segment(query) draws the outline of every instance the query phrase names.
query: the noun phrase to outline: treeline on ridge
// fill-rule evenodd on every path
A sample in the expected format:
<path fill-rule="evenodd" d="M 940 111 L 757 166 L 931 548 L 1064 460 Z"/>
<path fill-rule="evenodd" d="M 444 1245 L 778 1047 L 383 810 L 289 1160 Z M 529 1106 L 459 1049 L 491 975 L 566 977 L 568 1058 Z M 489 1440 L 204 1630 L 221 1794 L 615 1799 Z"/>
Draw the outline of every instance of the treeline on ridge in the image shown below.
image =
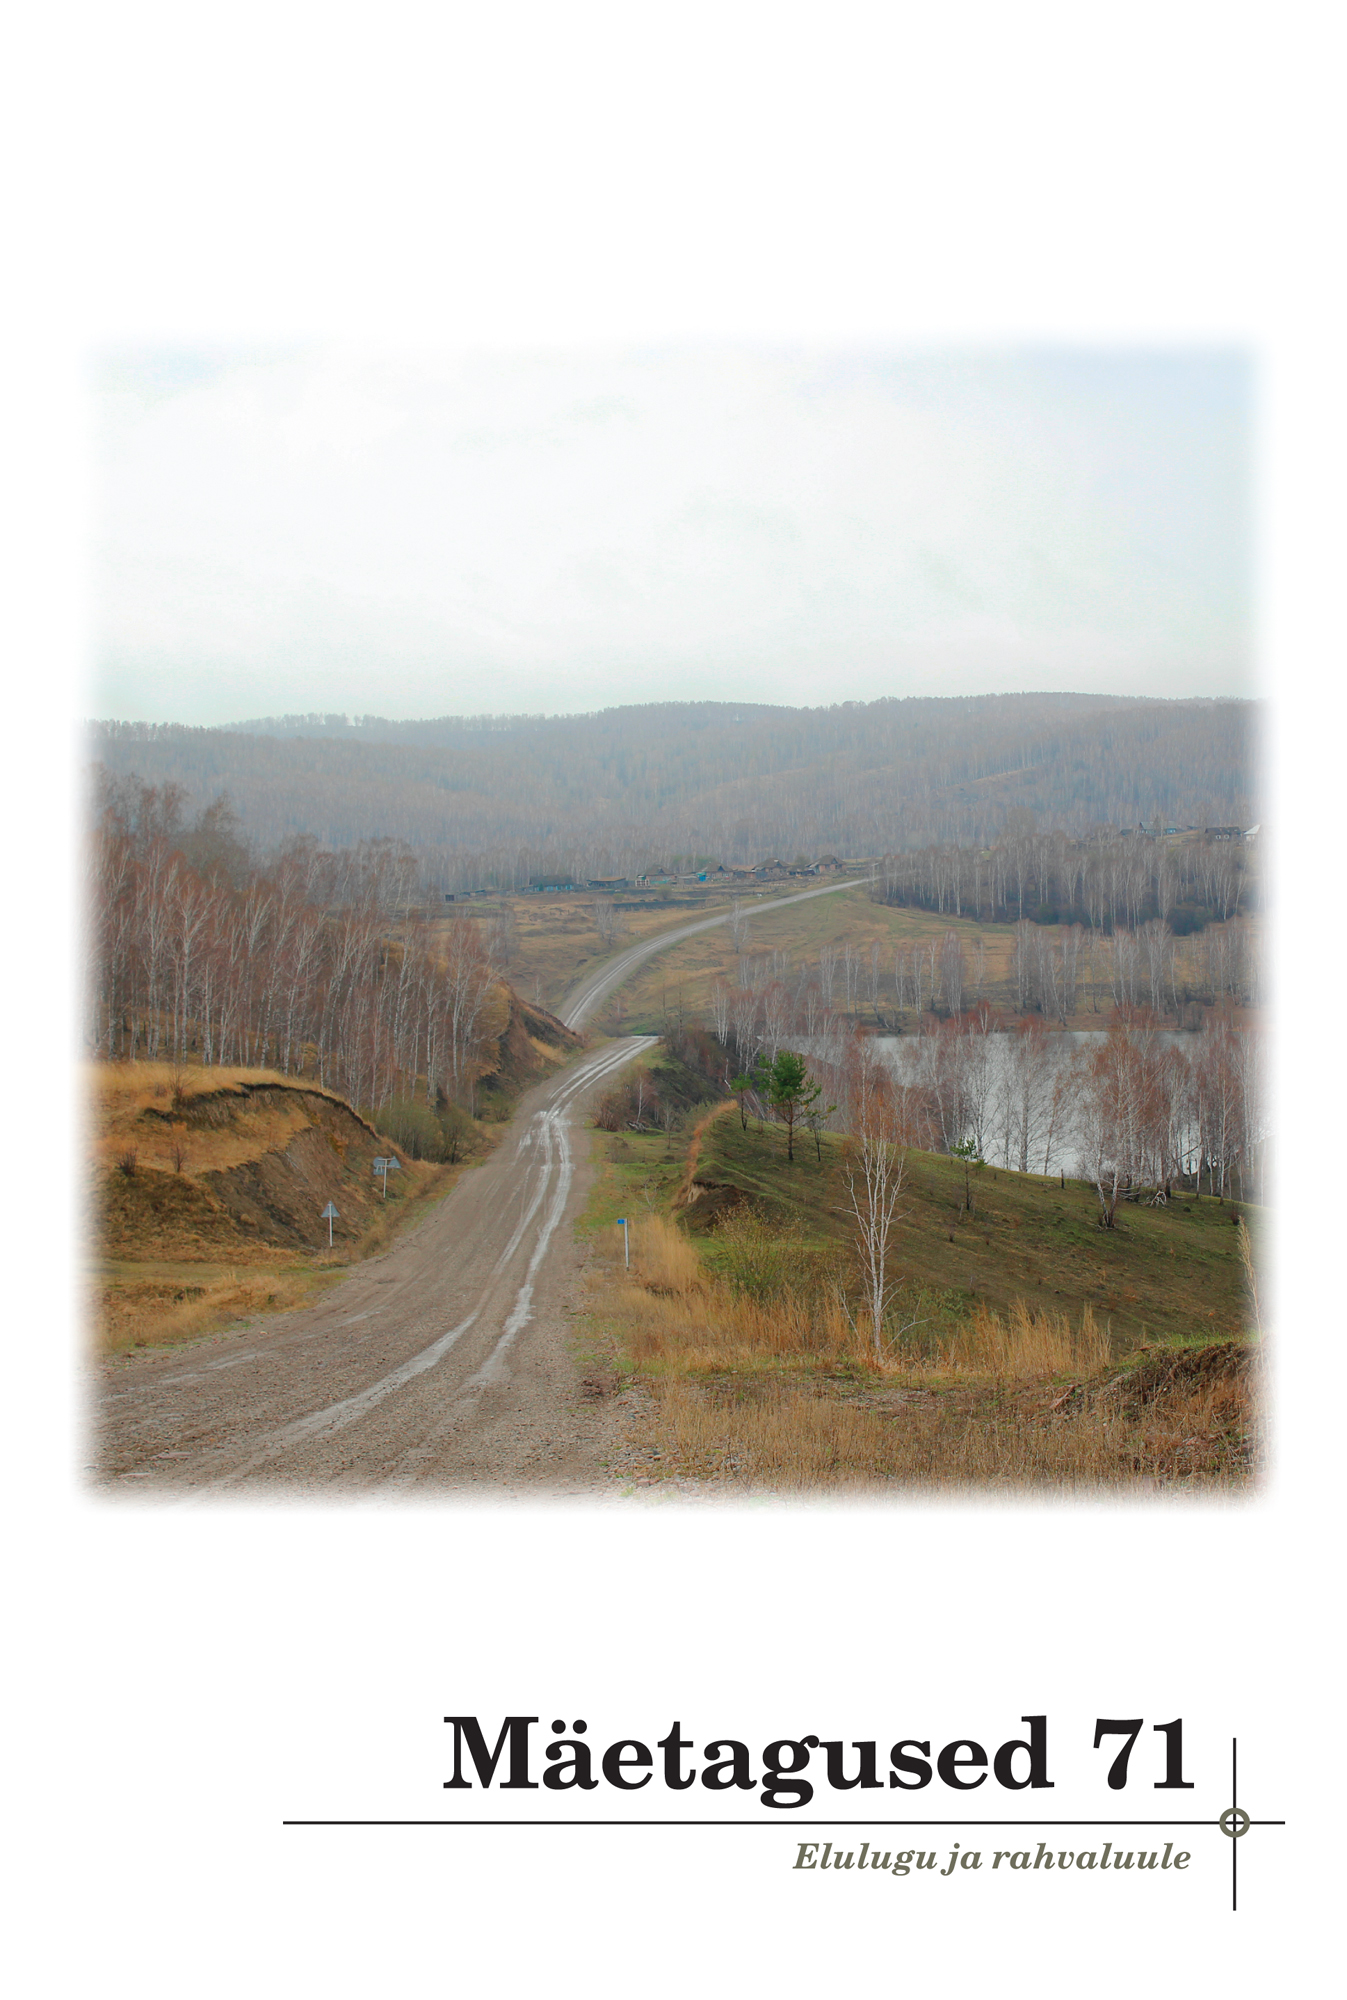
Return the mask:
<path fill-rule="evenodd" d="M 179 786 L 198 809 L 225 791 L 248 839 L 272 854 L 300 834 L 346 850 L 372 836 L 406 843 L 418 851 L 425 888 L 523 887 L 533 875 L 634 876 L 679 854 L 709 854 L 739 866 L 796 854 L 886 855 L 934 845 L 986 847 L 1031 816 L 1081 840 L 1096 826 L 1248 824 L 1257 818 L 1257 704 L 1241 701 L 1160 701 L 1064 693 L 875 701 L 805 709 L 705 702 L 650 704 L 579 716 L 446 718 L 417 722 L 308 716 L 213 729 L 107 721 L 90 725 L 91 753 L 116 777 L 136 773 L 154 787 Z"/>

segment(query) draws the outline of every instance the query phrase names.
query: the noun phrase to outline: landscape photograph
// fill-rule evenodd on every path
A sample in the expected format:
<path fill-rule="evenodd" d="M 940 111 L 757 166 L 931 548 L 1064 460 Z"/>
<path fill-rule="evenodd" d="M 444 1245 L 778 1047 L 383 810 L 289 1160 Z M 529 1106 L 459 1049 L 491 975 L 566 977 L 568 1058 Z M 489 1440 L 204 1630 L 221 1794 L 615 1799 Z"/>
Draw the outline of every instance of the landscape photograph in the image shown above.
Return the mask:
<path fill-rule="evenodd" d="M 83 1095 L 87 1480 L 100 1495 L 677 1503 L 945 1497 L 1227 1498 L 1255 1490 L 1269 1447 L 1264 1411 L 1274 1148 L 1267 1093 L 1271 856 L 1251 582 L 1250 363 L 1236 352 L 685 347 L 593 352 L 393 353 L 331 347 L 108 352 L 92 382 L 97 478 L 96 661 L 84 731 Z"/>

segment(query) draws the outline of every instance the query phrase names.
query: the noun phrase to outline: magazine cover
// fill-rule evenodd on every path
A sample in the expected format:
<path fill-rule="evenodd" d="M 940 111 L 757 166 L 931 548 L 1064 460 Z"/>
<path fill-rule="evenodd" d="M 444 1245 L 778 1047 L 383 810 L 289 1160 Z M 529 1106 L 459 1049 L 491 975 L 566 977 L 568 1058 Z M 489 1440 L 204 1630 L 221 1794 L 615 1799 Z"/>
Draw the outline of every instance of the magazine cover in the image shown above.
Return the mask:
<path fill-rule="evenodd" d="M 14 847 L 63 859 L 23 870 L 13 1005 L 24 1146 L 14 1185 L 38 1244 L 22 1262 L 15 1494 L 25 1991 L 52 1992 L 811 1991 L 917 1978 L 949 1993 L 1192 1993 L 1243 1977 L 1313 1991 L 1328 1933 L 1324 1737 L 1335 1526 L 1331 1183 L 1321 990 L 1333 991 L 1329 458 L 1342 415 L 1309 196 L 1278 208 L 1253 36 L 1198 6 L 1151 17 L 729 10 L 167 16 L 80 21 L 81 168 L 58 171 L 10 373 L 21 422 L 11 533 L 21 722 Z M 1310 172 L 1312 119 L 1275 170 Z"/>

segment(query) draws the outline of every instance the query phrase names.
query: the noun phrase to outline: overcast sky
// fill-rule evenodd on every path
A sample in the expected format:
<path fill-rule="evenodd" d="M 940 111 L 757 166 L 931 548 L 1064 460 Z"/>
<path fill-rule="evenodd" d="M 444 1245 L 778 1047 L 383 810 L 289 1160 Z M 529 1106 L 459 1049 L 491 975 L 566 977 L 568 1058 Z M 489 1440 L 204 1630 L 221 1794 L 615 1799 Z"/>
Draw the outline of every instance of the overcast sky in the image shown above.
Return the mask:
<path fill-rule="evenodd" d="M 1249 587 L 1249 368 L 1233 353 L 958 352 L 682 347 L 567 354 L 415 355 L 324 346 L 269 353 L 137 352 L 106 358 L 98 373 L 99 535 L 93 714 L 202 723 L 313 709 L 390 715 L 583 710 L 636 700 L 717 698 L 806 703 L 883 695 L 1053 688 L 1173 695 L 1252 693 Z"/>

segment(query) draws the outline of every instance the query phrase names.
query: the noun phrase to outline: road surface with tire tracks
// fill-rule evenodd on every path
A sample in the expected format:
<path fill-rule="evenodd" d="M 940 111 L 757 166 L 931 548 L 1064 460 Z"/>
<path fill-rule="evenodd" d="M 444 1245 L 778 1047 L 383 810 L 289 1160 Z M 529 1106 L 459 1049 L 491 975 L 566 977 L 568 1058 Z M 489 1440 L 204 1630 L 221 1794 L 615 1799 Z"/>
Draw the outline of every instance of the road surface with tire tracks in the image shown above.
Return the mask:
<path fill-rule="evenodd" d="M 605 1464 L 618 1440 L 611 1404 L 584 1397 L 568 1333 L 579 1299 L 579 1263 L 572 1230 L 591 1181 L 582 1138 L 577 1161 L 573 1123 L 621 1068 L 654 1044 L 654 1036 L 632 1036 L 604 1043 L 525 1096 L 497 1150 L 387 1252 L 359 1266 L 320 1303 L 177 1347 L 110 1361 L 101 1369 L 91 1414 L 92 1475 L 102 1489 L 171 1495 L 398 1493 L 596 1492 L 607 1482 Z M 659 950 L 730 919 L 729 910 L 633 946 L 578 983 L 561 1013 L 578 1029 L 637 966 Z M 844 883 L 751 905 L 754 913 L 856 885 Z"/>

